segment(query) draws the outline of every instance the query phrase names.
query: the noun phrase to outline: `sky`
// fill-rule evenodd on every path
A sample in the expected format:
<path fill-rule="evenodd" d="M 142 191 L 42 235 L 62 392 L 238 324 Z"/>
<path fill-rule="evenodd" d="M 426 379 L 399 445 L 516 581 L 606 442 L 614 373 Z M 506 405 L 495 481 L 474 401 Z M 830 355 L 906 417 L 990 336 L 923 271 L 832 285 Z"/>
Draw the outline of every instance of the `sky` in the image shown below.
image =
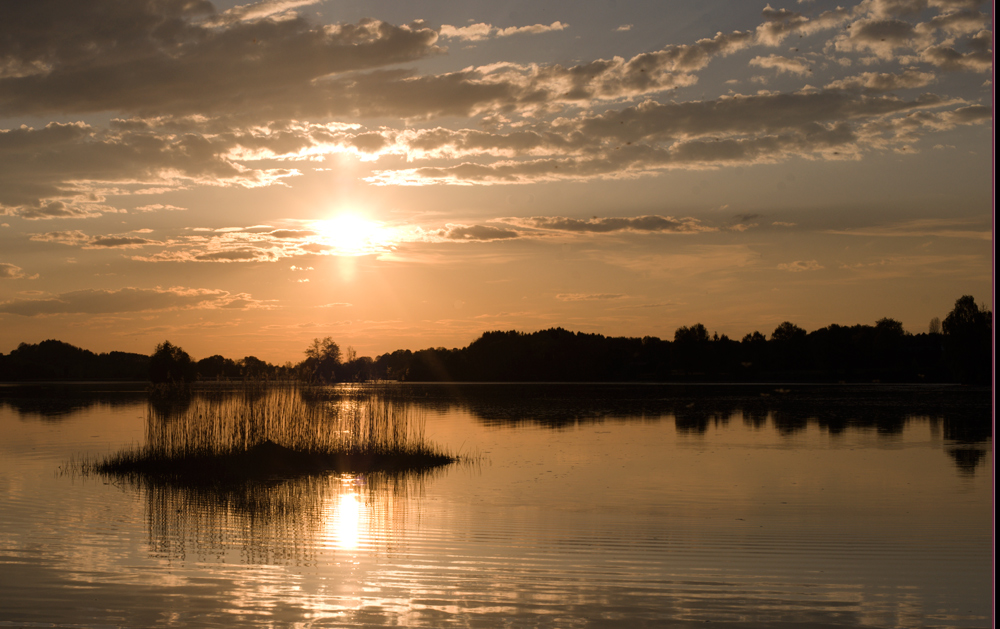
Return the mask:
<path fill-rule="evenodd" d="M 214 354 L 298 362 L 312 339 L 327 337 L 370 357 L 397 349 L 465 346 L 487 330 L 533 331 L 554 327 L 610 335 L 672 339 L 675 329 L 697 323 L 734 339 L 790 321 L 808 330 L 894 318 L 918 334 L 966 293 L 992 304 L 993 9 L 978 0 L 771 0 L 574 0 L 528 1 L 271 0 L 250 4 L 196 0 L 0 0 L 0 353 L 53 337 L 96 352 L 118 350 L 145 353 L 167 339 L 198 359 Z"/>

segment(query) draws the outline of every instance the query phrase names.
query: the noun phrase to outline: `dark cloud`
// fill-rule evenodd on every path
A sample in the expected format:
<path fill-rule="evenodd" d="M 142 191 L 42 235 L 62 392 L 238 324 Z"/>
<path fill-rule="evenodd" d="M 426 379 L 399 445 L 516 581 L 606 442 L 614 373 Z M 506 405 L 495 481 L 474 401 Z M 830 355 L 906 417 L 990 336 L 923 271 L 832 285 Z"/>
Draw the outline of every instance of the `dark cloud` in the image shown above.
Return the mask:
<path fill-rule="evenodd" d="M 138 248 L 143 246 L 164 243 L 141 237 L 125 235 L 115 235 L 89 236 L 78 230 L 70 231 L 56 231 L 31 235 L 30 240 L 40 242 L 49 242 L 74 246 L 79 246 L 89 249 L 112 248 Z"/>
<path fill-rule="evenodd" d="M 168 289 L 145 289 L 128 287 L 116 290 L 104 290 L 90 289 L 67 292 L 48 299 L 16 299 L 0 303 L 0 313 L 28 316 L 67 314 L 102 314 L 159 311 L 197 308 L 202 309 L 213 309 L 229 307 L 238 302 L 241 308 L 262 307 L 263 303 L 245 294 L 235 295 L 222 290 L 174 288 Z"/>
<path fill-rule="evenodd" d="M 676 219 L 668 217 L 652 215 L 635 217 L 615 217 L 584 219 L 578 219 L 562 217 L 534 217 L 519 219 L 505 219 L 506 221 L 519 226 L 552 231 L 584 233 L 605 233 L 626 231 L 688 233 L 713 230 L 702 225 L 697 219 L 690 218 Z"/>
<path fill-rule="evenodd" d="M 28 219 L 63 218 L 81 218 L 122 211 L 104 203 L 105 195 L 133 190 L 139 185 L 177 188 L 194 184 L 252 186 L 265 185 L 298 172 L 285 169 L 255 169 L 242 166 L 229 156 L 241 146 L 239 139 L 230 135 L 209 136 L 195 133 L 178 135 L 148 131 L 124 132 L 97 129 L 81 123 L 70 124 L 50 123 L 40 130 L 27 127 L 0 131 L 0 213 L 15 214 Z"/>
<path fill-rule="evenodd" d="M 900 48 L 915 48 L 920 45 L 918 40 L 922 38 L 921 34 L 911 22 L 898 19 L 868 19 L 854 22 L 849 29 L 849 33 L 839 38 L 836 44 L 837 49 L 843 51 L 863 51 L 868 50 L 884 58 L 891 58 L 895 49 Z"/>
<path fill-rule="evenodd" d="M 276 230 L 269 232 L 269 235 L 274 238 L 281 239 L 301 239 L 316 236 L 317 232 L 309 230 L 289 230 Z"/>
<path fill-rule="evenodd" d="M 993 71 L 993 56 L 990 47 L 992 43 L 992 35 L 986 32 L 978 35 L 978 39 L 972 39 L 973 49 L 969 52 L 963 53 L 948 45 L 931 46 L 922 52 L 921 58 L 925 61 L 945 70 L 956 71 L 987 72 Z"/>
<path fill-rule="evenodd" d="M 439 53 L 437 32 L 422 23 L 398 26 L 371 19 L 354 24 L 315 25 L 286 11 L 279 20 L 269 17 L 296 3 L 265 2 L 218 15 L 210 3 L 101 0 L 82 11 L 70 0 L 53 0 L 41 3 L 21 3 L 5 23 L 12 34 L 0 48 L 0 67 L 20 68 L 0 75 L 0 115 L 53 113 L 130 112 L 146 116 L 229 115 L 238 111 L 247 123 L 278 119 L 341 116 L 424 118 L 445 115 L 468 115 L 513 107 L 547 109 L 564 104 L 636 96 L 693 84 L 697 79 L 692 73 L 704 68 L 713 57 L 729 54 L 756 43 L 753 31 L 724 34 L 627 58 L 600 59 L 571 66 L 495 64 L 442 75 L 416 76 L 410 71 L 386 67 Z M 488 30 L 496 35 L 562 30 L 564 23 Z M 472 32 L 445 26 L 441 31 L 452 36 Z M 138 130 L 136 121 L 124 123 Z M 257 17 L 246 21 L 251 10 Z"/>
<path fill-rule="evenodd" d="M 412 157 L 427 155 L 503 155 L 503 161 L 380 171 L 367 179 L 374 184 L 392 185 L 524 183 L 545 180 L 632 177 L 669 168 L 696 168 L 729 164 L 770 163 L 795 156 L 831 159 L 859 158 L 865 151 L 880 150 L 904 140 L 897 136 L 901 123 L 919 111 L 935 118 L 936 124 L 913 127 L 905 141 L 913 141 L 912 133 L 924 133 L 972 121 L 942 113 L 930 115 L 927 110 L 945 108 L 960 109 L 961 102 L 949 101 L 928 93 L 911 99 L 832 89 L 750 95 L 738 95 L 715 100 L 663 104 L 652 101 L 595 116 L 562 119 L 555 124 L 533 130 L 519 130 L 510 136 L 502 134 L 449 132 L 439 129 L 430 134 L 398 137 L 397 141 L 417 140 L 419 148 Z"/>
<path fill-rule="evenodd" d="M 429 233 L 434 237 L 452 241 L 480 241 L 503 240 L 517 238 L 521 235 L 513 230 L 483 225 L 457 225 L 449 224 L 443 229 L 437 230 Z"/>
<path fill-rule="evenodd" d="M 14 115 L 65 112 L 129 111 L 150 114 L 207 113 L 288 105 L 313 94 L 312 82 L 324 76 L 410 61 L 436 53 L 437 32 L 423 25 L 397 26 L 368 18 L 356 24 L 316 25 L 291 14 L 279 19 L 220 19 L 211 3 L 185 0 L 100 0 L 83 4 L 69 0 L 52 0 L 11 4 L 4 9 L 4 38 L 0 40 L 0 65 L 18 70 L 0 76 L 0 115 Z"/>
<path fill-rule="evenodd" d="M 309 0 L 268 0 L 219 12 L 208 2 L 177 0 L 97 0 L 83 8 L 69 0 L 48 0 L 37 3 L 14 3 L 4 15 L 4 33 L 0 43 L 0 115 L 114 112 L 105 129 L 79 123 L 0 130 L 0 214 L 32 219 L 83 218 L 124 211 L 106 200 L 115 196 L 207 186 L 256 187 L 278 184 L 301 173 L 295 168 L 274 167 L 343 152 L 369 161 L 395 155 L 408 161 L 459 160 L 377 172 L 367 180 L 380 185 L 442 183 L 481 184 L 640 176 L 672 168 L 703 168 L 773 162 L 791 158 L 855 159 L 951 124 L 964 124 L 960 116 L 915 116 L 918 110 L 961 107 L 969 103 L 930 94 L 906 100 L 883 93 L 928 86 L 936 77 L 927 68 L 982 72 L 992 68 L 992 33 L 980 29 L 988 19 L 971 0 L 869 0 L 816 15 L 765 6 L 758 26 L 633 55 L 560 64 L 498 62 L 440 74 L 424 74 L 400 64 L 443 52 L 435 43 L 441 33 L 457 39 L 558 30 L 564 23 L 497 29 L 487 24 L 434 29 L 421 22 L 398 26 L 367 18 L 355 24 L 317 25 L 294 12 Z M 787 93 L 732 94 L 710 100 L 664 100 L 666 91 L 693 85 L 712 60 L 756 47 L 777 46 L 794 33 L 803 37 L 836 28 L 823 57 L 813 52 L 756 55 L 750 64 L 802 77 L 821 66 L 829 69 L 833 51 L 873 53 L 880 58 L 836 59 L 846 64 L 902 61 L 899 72 L 868 72 Z M 271 259 L 289 243 L 278 243 L 266 253 L 249 249 L 198 250 L 191 260 Z M 480 128 L 417 128 L 421 119 L 482 116 Z M 370 129 L 354 123 L 309 121 L 396 118 L 406 121 Z M 299 241 L 304 236 L 278 229 L 270 239 Z M 480 230 L 447 239 L 498 239 Z M 136 211 L 177 208 L 162 203 L 136 207 Z M 139 238 L 112 246 L 141 246 Z M 300 246 L 322 253 L 316 242 Z"/>
<path fill-rule="evenodd" d="M 200 254 L 193 256 L 193 260 L 202 261 L 227 262 L 251 262 L 274 261 L 281 257 L 275 252 L 269 250 L 257 249 L 236 249 L 234 250 L 218 251 Z"/>
<path fill-rule="evenodd" d="M 92 248 L 133 248 L 155 243 L 156 242 L 148 239 L 136 237 L 112 236 L 103 236 L 92 239 L 88 246 Z"/>

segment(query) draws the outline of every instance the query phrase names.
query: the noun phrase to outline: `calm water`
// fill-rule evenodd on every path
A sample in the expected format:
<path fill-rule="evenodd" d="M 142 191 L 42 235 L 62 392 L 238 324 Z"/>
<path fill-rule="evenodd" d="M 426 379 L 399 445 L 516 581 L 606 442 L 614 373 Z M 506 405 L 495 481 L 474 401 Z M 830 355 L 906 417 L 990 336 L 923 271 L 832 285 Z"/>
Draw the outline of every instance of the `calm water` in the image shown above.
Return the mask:
<path fill-rule="evenodd" d="M 57 387 L 0 387 L 0 626 L 217 626 L 644 627 L 738 623 L 743 626 L 989 627 L 991 620 L 993 458 L 989 390 L 907 387 L 488 385 L 407 387 L 406 395 L 426 419 L 427 436 L 456 453 L 478 455 L 478 463 L 455 465 L 424 478 L 395 479 L 328 476 L 222 492 L 141 487 L 61 473 L 72 457 L 106 453 L 143 439 L 147 406 L 143 391 L 123 386 L 93 385 Z"/>

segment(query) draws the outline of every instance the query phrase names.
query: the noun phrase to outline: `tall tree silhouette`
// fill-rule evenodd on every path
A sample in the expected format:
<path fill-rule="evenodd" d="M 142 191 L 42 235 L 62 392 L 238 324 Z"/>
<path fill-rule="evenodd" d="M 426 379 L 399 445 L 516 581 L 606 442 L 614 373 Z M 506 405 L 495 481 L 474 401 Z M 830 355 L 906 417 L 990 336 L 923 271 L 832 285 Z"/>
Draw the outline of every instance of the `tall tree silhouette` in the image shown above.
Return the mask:
<path fill-rule="evenodd" d="M 152 383 L 188 383 L 195 379 L 196 371 L 196 365 L 188 354 L 178 346 L 171 344 L 168 340 L 157 346 L 149 361 L 149 378 Z"/>
<path fill-rule="evenodd" d="M 306 350 L 306 360 L 300 365 L 301 373 L 305 378 L 325 383 L 334 382 L 341 364 L 341 351 L 339 346 L 330 336 L 323 339 L 316 338 Z"/>
<path fill-rule="evenodd" d="M 988 383 L 992 376 L 992 312 L 984 306 L 977 306 L 972 295 L 964 295 L 957 300 L 954 308 L 945 319 L 942 324 L 946 339 L 945 347 L 949 364 L 958 380 L 964 383 Z"/>

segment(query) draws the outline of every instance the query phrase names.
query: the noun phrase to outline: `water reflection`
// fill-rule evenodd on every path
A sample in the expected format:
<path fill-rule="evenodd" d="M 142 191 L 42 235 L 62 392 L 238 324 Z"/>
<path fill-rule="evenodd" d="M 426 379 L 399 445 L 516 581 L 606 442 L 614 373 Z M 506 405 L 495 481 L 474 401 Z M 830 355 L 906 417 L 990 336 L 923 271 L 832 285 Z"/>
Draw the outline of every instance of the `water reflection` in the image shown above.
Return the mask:
<path fill-rule="evenodd" d="M 87 438 L 113 419 L 97 412 L 54 426 L 0 412 L 4 437 L 26 434 L 21 452 L 0 456 L 0 607 L 7 624 L 105 626 L 585 626 L 689 626 L 730 621 L 759 626 L 989 626 L 990 429 L 974 422 L 981 401 L 920 392 L 875 393 L 844 389 L 808 393 L 793 387 L 786 393 L 751 388 L 557 387 L 504 388 L 478 399 L 459 388 L 399 388 L 400 402 L 450 415 L 427 414 L 431 437 L 457 449 L 465 436 L 490 449 L 481 475 L 457 467 L 432 477 L 383 477 L 327 474 L 231 486 L 69 481 L 51 474 L 66 450 L 90 447 Z M 67 446 L 39 456 L 27 446 L 62 438 Z M 357 394 L 337 389 L 321 400 L 324 405 Z M 195 392 L 188 411 L 196 410 L 201 395 L 230 395 Z M 134 428 L 142 413 L 123 413 Z"/>
<path fill-rule="evenodd" d="M 424 490 L 427 475 L 404 476 L 329 474 L 268 483 L 248 483 L 237 486 L 184 486 L 144 483 L 139 488 L 144 496 L 150 556 L 172 561 L 238 561 L 245 564 L 303 566 L 316 564 L 319 552 L 356 551 L 387 552 L 399 545 L 395 531 L 406 526 L 410 510 L 415 509 Z"/>
<path fill-rule="evenodd" d="M 991 389 L 941 386 L 706 385 L 538 384 L 403 384 L 380 387 L 380 395 L 392 397 L 394 403 L 443 414 L 460 409 L 490 427 L 529 425 L 558 429 L 600 422 L 673 421 L 679 433 L 702 434 L 737 420 L 758 430 L 775 430 L 779 435 L 791 437 L 814 425 L 834 436 L 849 430 L 873 430 L 882 437 L 899 436 L 912 421 L 929 421 L 940 427 L 946 450 L 962 473 L 972 474 L 983 460 L 992 438 Z M 136 391 L 136 385 L 102 385 L 97 389 L 74 385 L 0 387 L 0 403 L 10 406 L 24 420 L 61 421 L 73 413 L 96 405 L 123 406 L 148 400 L 145 391 Z M 165 422 L 188 411 L 198 398 L 249 395 L 246 391 L 224 386 L 206 386 L 184 395 L 149 396 L 151 412 Z M 337 406 L 343 414 L 370 390 L 362 385 L 329 388 L 311 399 L 312 403 Z"/>
<path fill-rule="evenodd" d="M 963 475 L 973 475 L 988 453 L 992 437 L 991 389 L 962 387 L 850 386 L 794 385 L 782 388 L 771 385 L 621 385 L 617 384 L 451 385 L 400 385 L 399 396 L 443 414 L 457 409 L 469 413 L 485 425 L 498 427 L 528 425 L 557 429 L 594 423 L 673 420 L 678 433 L 701 436 L 713 428 L 724 428 L 733 420 L 758 430 L 772 429 L 781 436 L 792 437 L 816 426 L 831 435 L 841 435 L 848 431 L 873 431 L 882 438 L 896 438 L 913 422 L 928 422 L 942 427 L 945 449 Z"/>
<path fill-rule="evenodd" d="M 21 419 L 33 421 L 58 422 L 67 419 L 75 413 L 98 407 L 113 409 L 122 408 L 146 401 L 146 393 L 144 384 L 130 383 L 102 383 L 98 385 L 91 383 L 52 383 L 41 385 L 0 385 L 0 408 L 8 407 L 17 413 Z"/>

